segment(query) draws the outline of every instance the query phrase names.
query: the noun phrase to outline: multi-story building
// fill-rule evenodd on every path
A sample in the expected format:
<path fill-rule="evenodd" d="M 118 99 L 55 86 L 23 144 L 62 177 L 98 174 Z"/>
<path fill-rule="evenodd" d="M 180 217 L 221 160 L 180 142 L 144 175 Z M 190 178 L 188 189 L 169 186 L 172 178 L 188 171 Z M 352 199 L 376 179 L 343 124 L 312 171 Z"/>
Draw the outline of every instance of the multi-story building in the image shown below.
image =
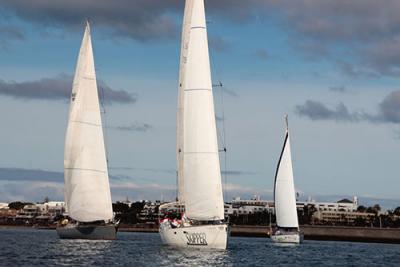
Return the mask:
<path fill-rule="evenodd" d="M 225 203 L 224 208 L 225 214 L 226 216 L 231 215 L 239 215 L 252 214 L 261 212 L 265 211 L 269 211 L 273 210 L 273 203 L 274 202 L 270 201 L 261 200 L 260 196 L 255 195 L 252 199 L 248 200 L 243 200 L 239 197 L 234 198 L 231 203 Z"/>
<path fill-rule="evenodd" d="M 317 210 L 313 215 L 313 219 L 321 222 L 337 224 L 345 223 L 348 224 L 354 223 L 357 218 L 361 218 L 366 220 L 368 221 L 375 217 L 375 213 L 369 213 L 353 211 L 333 211 Z"/>
<path fill-rule="evenodd" d="M 342 212 L 353 212 L 357 211 L 358 205 L 358 200 L 356 196 L 354 196 L 352 201 L 348 199 L 343 199 L 336 202 L 316 202 L 315 200 L 311 200 L 305 203 L 305 204 L 309 204 L 314 205 L 314 206 L 317 211 L 321 211 Z"/>

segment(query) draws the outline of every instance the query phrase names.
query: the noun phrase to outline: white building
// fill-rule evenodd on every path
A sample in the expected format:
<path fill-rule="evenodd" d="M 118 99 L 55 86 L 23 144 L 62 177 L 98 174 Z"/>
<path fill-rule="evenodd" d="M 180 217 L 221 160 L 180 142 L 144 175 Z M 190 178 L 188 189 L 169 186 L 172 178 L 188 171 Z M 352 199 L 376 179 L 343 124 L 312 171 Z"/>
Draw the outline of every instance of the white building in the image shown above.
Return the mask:
<path fill-rule="evenodd" d="M 348 199 L 343 199 L 336 202 L 317 202 L 314 200 L 310 201 L 304 204 L 309 204 L 314 205 L 317 211 L 325 211 L 346 212 L 353 212 L 357 211 L 358 205 L 358 200 L 356 196 L 354 196 L 352 201 Z"/>
<path fill-rule="evenodd" d="M 225 203 L 224 207 L 225 215 L 236 215 L 251 214 L 272 210 L 273 208 L 273 202 L 269 201 L 262 200 L 261 201 L 260 196 L 254 196 L 252 199 L 248 200 L 243 200 L 239 197 L 234 198 L 231 203 Z"/>
<path fill-rule="evenodd" d="M 234 198 L 231 203 L 225 203 L 225 215 L 233 215 L 251 214 L 259 212 L 268 211 L 274 211 L 274 201 L 261 200 L 259 196 L 254 196 L 251 200 L 243 200 L 239 197 Z M 308 201 L 304 202 L 297 202 L 297 210 L 303 210 L 305 206 L 310 205 L 315 207 L 317 211 L 342 212 L 356 212 L 358 205 L 358 201 L 356 196 L 354 196 L 352 201 L 347 199 L 343 199 L 336 202 L 317 202 L 314 200 L 309 199 Z"/>

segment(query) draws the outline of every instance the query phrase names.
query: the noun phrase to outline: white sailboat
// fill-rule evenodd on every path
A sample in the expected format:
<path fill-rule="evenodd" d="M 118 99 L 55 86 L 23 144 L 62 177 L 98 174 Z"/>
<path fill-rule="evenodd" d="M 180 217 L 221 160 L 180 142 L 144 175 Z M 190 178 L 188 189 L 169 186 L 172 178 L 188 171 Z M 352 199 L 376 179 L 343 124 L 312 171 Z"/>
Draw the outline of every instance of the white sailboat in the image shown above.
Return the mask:
<path fill-rule="evenodd" d="M 290 141 L 288 123 L 288 118 L 286 115 L 286 124 L 285 139 L 283 147 L 276 171 L 274 187 L 274 196 L 276 219 L 277 229 L 272 233 L 271 237 L 272 241 L 282 243 L 300 243 L 302 240 L 302 235 L 299 230 L 298 218 L 297 216 L 296 201 L 293 174 L 291 154 Z"/>
<path fill-rule="evenodd" d="M 64 192 L 68 217 L 62 220 L 57 227 L 57 232 L 61 238 L 86 239 L 116 239 L 116 226 L 113 222 L 113 214 L 106 155 L 101 118 L 91 38 L 90 26 L 87 22 L 78 58 L 71 97 L 68 125 L 66 135 L 64 157 L 64 173 L 65 185 Z"/>
<path fill-rule="evenodd" d="M 162 241 L 166 244 L 178 247 L 203 247 L 219 249 L 226 249 L 228 232 L 228 226 L 224 221 L 224 208 L 215 117 L 212 88 L 205 14 L 204 0 L 186 0 L 182 34 L 177 118 L 177 165 L 178 203 L 163 205 L 159 209 L 166 209 L 172 205 L 178 206 L 184 213 L 180 220 L 173 220 L 166 218 L 160 223 L 160 233 Z"/>

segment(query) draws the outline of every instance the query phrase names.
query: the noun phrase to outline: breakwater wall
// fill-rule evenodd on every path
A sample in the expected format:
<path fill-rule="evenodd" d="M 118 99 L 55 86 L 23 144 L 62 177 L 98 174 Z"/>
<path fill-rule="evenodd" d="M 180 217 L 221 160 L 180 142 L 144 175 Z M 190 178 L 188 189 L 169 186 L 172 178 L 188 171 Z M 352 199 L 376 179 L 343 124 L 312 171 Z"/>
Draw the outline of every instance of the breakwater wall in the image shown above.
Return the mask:
<path fill-rule="evenodd" d="M 302 226 L 301 230 L 304 234 L 305 240 L 324 240 L 341 241 L 364 242 L 387 243 L 395 243 L 400 244 L 400 228 L 378 228 L 356 227 L 344 227 L 336 226 L 338 227 L 326 226 Z"/>
<path fill-rule="evenodd" d="M 299 227 L 304 235 L 304 240 L 314 240 L 337 241 L 365 242 L 386 243 L 395 243 L 400 244 L 400 228 L 378 228 L 356 227 L 326 226 L 304 225 Z M 231 235 L 234 236 L 259 237 L 268 237 L 269 235 L 270 228 L 266 226 L 231 226 Z"/>

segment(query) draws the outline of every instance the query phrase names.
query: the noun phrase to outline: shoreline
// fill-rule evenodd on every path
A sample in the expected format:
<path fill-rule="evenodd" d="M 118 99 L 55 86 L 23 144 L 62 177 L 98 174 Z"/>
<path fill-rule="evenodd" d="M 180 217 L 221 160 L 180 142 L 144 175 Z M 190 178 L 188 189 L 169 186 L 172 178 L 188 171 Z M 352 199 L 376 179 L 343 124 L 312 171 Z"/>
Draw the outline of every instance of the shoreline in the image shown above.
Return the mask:
<path fill-rule="evenodd" d="M 330 241 L 345 241 L 354 242 L 377 243 L 400 244 L 400 228 L 369 228 L 357 227 L 335 226 L 304 225 L 299 228 L 304 234 L 304 239 L 307 240 Z M 270 227 L 268 226 L 233 225 L 230 229 L 230 236 L 239 237 L 252 237 L 269 238 Z M 118 230 L 120 232 L 153 233 L 158 233 L 158 228 L 148 227 L 121 226 Z M 1 230 L 25 229 L 48 230 L 55 230 L 55 226 L 30 226 L 4 225 L 0 225 Z"/>

